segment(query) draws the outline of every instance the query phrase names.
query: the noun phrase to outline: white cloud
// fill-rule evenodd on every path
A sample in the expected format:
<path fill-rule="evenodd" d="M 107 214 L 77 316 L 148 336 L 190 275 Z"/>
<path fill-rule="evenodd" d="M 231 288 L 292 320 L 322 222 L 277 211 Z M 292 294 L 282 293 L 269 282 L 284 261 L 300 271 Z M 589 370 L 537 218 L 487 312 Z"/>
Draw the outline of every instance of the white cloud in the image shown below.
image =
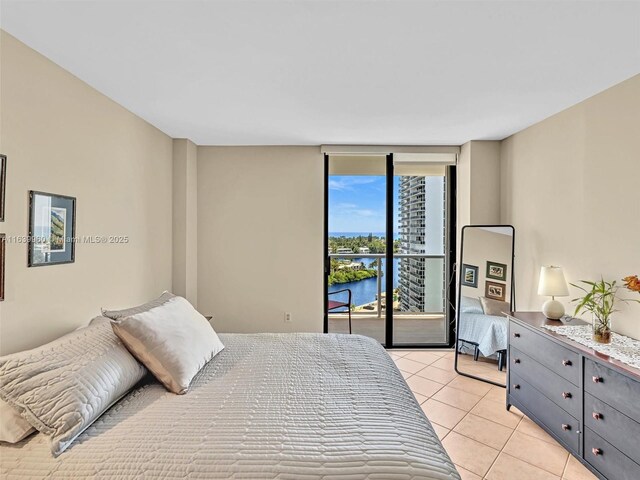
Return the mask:
<path fill-rule="evenodd" d="M 330 206 L 330 212 L 331 216 L 340 217 L 377 217 L 384 218 L 384 211 L 378 211 L 370 209 L 364 208 L 360 208 L 357 204 L 351 203 L 339 203 Z"/>
<path fill-rule="evenodd" d="M 374 183 L 378 177 L 369 177 L 355 176 L 351 177 L 345 176 L 339 176 L 341 177 L 329 178 L 329 189 L 334 190 L 342 191 L 349 190 L 354 190 L 354 187 L 358 185 L 364 185 Z"/>
<path fill-rule="evenodd" d="M 362 216 L 365 217 L 382 216 L 384 214 L 381 212 L 376 212 L 372 210 L 368 209 L 356 209 L 352 212 L 356 215 Z"/>

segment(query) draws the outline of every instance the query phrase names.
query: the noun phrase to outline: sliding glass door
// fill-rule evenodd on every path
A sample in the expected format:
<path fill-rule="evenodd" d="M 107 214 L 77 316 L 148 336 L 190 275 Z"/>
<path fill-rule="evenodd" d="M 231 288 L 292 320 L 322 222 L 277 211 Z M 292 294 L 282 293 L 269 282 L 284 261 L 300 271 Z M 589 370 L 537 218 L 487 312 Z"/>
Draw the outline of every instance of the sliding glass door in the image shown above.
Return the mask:
<path fill-rule="evenodd" d="M 448 328 L 446 306 L 446 243 L 447 236 L 446 209 L 446 167 L 441 165 L 402 164 L 395 161 L 394 166 L 395 203 L 394 219 L 397 226 L 399 247 L 394 257 L 399 264 L 398 286 L 394 292 L 398 299 L 394 307 L 393 345 L 397 346 L 405 344 L 448 344 Z"/>
<path fill-rule="evenodd" d="M 386 302 L 384 280 L 386 269 L 386 248 L 387 244 L 386 213 L 387 209 L 386 194 L 387 175 L 385 157 L 329 157 L 328 162 L 328 196 L 327 219 L 328 223 L 327 254 L 327 295 L 328 317 L 327 333 L 349 333 L 349 323 L 351 323 L 351 333 L 369 336 L 384 344 L 386 340 L 385 314 Z"/>
<path fill-rule="evenodd" d="M 452 168 L 439 164 L 415 162 L 391 155 L 369 156 L 360 155 L 340 156 L 325 156 L 325 300 L 325 333 L 351 333 L 369 336 L 386 346 L 446 346 L 450 344 L 451 324 L 449 320 L 447 280 L 451 278 L 451 241 L 449 233 L 452 229 L 450 214 L 452 192 L 450 188 Z"/>

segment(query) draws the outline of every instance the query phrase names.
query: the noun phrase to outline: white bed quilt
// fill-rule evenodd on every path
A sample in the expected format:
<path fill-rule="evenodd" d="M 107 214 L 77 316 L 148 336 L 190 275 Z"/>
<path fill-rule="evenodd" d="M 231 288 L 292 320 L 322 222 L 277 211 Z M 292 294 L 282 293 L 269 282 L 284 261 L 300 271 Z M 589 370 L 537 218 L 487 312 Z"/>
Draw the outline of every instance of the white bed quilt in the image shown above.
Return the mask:
<path fill-rule="evenodd" d="M 472 313 L 461 313 L 458 328 L 458 335 L 460 339 L 477 343 L 479 349 L 483 356 L 488 357 L 495 354 L 498 350 L 506 350 L 508 347 L 508 326 L 507 317 Z"/>
<path fill-rule="evenodd" d="M 0 478 L 119 478 L 280 479 L 349 479 L 461 479 L 427 419 L 391 359 L 376 341 L 360 336 L 308 334 L 228 334 L 219 336 L 226 347 L 195 377 L 188 395 L 173 395 L 153 380 L 137 388 L 108 411 L 80 436 L 66 452 L 54 459 L 44 435 L 37 435 L 14 446 L 0 446 Z"/>

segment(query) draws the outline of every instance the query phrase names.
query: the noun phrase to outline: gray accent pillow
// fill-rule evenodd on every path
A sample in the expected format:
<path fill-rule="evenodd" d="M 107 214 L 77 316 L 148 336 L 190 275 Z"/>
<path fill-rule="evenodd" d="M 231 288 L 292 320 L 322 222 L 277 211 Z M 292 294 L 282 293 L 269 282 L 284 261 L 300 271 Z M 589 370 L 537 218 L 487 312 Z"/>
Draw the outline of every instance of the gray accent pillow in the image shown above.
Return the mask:
<path fill-rule="evenodd" d="M 505 316 L 505 312 L 510 312 L 510 304 L 507 302 L 491 299 L 484 297 L 480 297 L 480 302 L 482 306 L 483 311 L 485 315 L 501 316 Z"/>
<path fill-rule="evenodd" d="M 0 398 L 17 410 L 31 425 L 51 439 L 51 450 L 54 455 L 59 455 L 88 427 L 104 412 L 133 388 L 146 373 L 146 369 L 136 361 L 113 331 L 109 319 L 103 318 L 92 321 L 89 326 L 72 332 L 54 341 L 35 349 L 0 357 Z"/>
<path fill-rule="evenodd" d="M 194 376 L 216 355 L 223 350 L 224 346 L 208 321 L 184 298 L 165 292 L 161 297 L 147 304 L 121 311 L 102 311 L 106 315 L 111 317 L 113 330 L 137 359 L 146 366 L 167 389 L 176 394 L 186 393 Z"/>

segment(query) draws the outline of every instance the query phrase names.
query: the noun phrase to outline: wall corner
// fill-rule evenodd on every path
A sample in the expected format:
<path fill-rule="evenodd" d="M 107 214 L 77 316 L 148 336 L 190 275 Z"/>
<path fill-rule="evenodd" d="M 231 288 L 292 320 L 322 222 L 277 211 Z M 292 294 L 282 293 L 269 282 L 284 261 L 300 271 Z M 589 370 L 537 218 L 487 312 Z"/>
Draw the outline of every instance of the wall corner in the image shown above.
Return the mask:
<path fill-rule="evenodd" d="M 173 139 L 173 189 L 172 193 L 173 207 L 173 238 L 172 261 L 172 285 L 173 293 L 184 297 L 197 308 L 197 175 L 197 146 L 188 139 Z"/>

